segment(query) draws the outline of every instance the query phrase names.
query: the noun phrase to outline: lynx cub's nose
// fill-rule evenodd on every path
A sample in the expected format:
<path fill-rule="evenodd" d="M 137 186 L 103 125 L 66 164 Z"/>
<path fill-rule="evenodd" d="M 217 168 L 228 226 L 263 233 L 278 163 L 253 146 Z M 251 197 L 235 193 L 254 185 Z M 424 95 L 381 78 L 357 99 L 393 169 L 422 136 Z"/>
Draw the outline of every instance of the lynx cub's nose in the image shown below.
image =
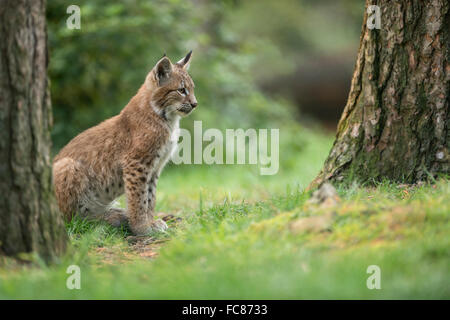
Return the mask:
<path fill-rule="evenodd" d="M 197 107 L 197 102 L 193 102 L 192 104 L 191 102 L 191 107 L 193 108 Z"/>

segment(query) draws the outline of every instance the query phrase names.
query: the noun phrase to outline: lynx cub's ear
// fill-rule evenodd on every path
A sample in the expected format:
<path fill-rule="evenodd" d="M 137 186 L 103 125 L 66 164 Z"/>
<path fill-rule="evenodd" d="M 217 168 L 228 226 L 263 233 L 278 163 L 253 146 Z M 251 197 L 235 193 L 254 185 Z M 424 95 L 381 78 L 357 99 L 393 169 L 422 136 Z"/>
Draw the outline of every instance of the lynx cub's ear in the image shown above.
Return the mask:
<path fill-rule="evenodd" d="M 186 56 L 179 61 L 178 60 L 177 65 L 181 66 L 182 67 L 186 70 L 189 68 L 191 56 L 192 54 L 192 49 Z"/>
<path fill-rule="evenodd" d="M 156 65 L 154 69 L 155 71 L 155 76 L 157 81 L 159 85 L 162 85 L 167 82 L 167 81 L 170 77 L 172 72 L 172 64 L 169 58 L 165 56 L 162 56 L 164 57 L 160 59 Z"/>

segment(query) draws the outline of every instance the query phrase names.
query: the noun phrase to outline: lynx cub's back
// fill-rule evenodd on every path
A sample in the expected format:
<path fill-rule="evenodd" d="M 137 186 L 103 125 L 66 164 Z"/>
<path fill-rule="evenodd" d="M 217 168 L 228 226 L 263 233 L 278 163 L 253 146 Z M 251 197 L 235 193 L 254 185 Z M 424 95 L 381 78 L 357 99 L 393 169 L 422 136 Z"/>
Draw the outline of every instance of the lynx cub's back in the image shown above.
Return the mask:
<path fill-rule="evenodd" d="M 164 230 L 168 226 L 161 220 L 154 220 L 154 215 L 156 184 L 161 171 L 170 157 L 177 144 L 180 118 L 188 115 L 198 105 L 194 93 L 194 84 L 187 72 L 191 56 L 191 52 L 174 64 L 165 55 L 147 75 L 144 83 L 120 114 L 109 119 L 81 133 L 68 143 L 54 159 L 53 168 L 54 188 L 60 209 L 69 220 L 76 211 L 84 217 L 104 220 L 115 226 L 127 223 L 134 234 L 145 234 L 153 230 Z M 119 209 L 112 206 L 114 200 L 124 192 L 127 196 L 127 210 Z"/>

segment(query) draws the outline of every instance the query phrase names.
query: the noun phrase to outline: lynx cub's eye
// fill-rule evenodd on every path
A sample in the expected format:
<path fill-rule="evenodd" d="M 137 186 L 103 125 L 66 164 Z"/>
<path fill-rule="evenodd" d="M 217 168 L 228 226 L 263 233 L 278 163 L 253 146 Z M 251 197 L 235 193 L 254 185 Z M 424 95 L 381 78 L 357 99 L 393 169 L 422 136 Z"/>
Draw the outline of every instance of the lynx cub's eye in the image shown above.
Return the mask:
<path fill-rule="evenodd" d="M 185 88 L 181 88 L 177 90 L 181 95 L 185 96 L 187 94 L 187 90 Z"/>

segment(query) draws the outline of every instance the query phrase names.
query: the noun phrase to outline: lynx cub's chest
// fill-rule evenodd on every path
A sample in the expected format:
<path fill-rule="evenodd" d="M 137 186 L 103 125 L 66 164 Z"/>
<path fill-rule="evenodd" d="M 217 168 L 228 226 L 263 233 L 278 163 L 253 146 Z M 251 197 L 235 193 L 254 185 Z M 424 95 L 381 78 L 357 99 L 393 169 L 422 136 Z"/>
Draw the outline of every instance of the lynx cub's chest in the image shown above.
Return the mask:
<path fill-rule="evenodd" d="M 180 134 L 180 130 L 179 125 L 180 118 L 176 115 L 175 118 L 171 121 L 170 126 L 170 136 L 168 140 L 161 148 L 159 152 L 160 159 L 158 163 L 156 163 L 156 172 L 160 172 L 166 164 L 169 161 L 176 150 Z"/>

